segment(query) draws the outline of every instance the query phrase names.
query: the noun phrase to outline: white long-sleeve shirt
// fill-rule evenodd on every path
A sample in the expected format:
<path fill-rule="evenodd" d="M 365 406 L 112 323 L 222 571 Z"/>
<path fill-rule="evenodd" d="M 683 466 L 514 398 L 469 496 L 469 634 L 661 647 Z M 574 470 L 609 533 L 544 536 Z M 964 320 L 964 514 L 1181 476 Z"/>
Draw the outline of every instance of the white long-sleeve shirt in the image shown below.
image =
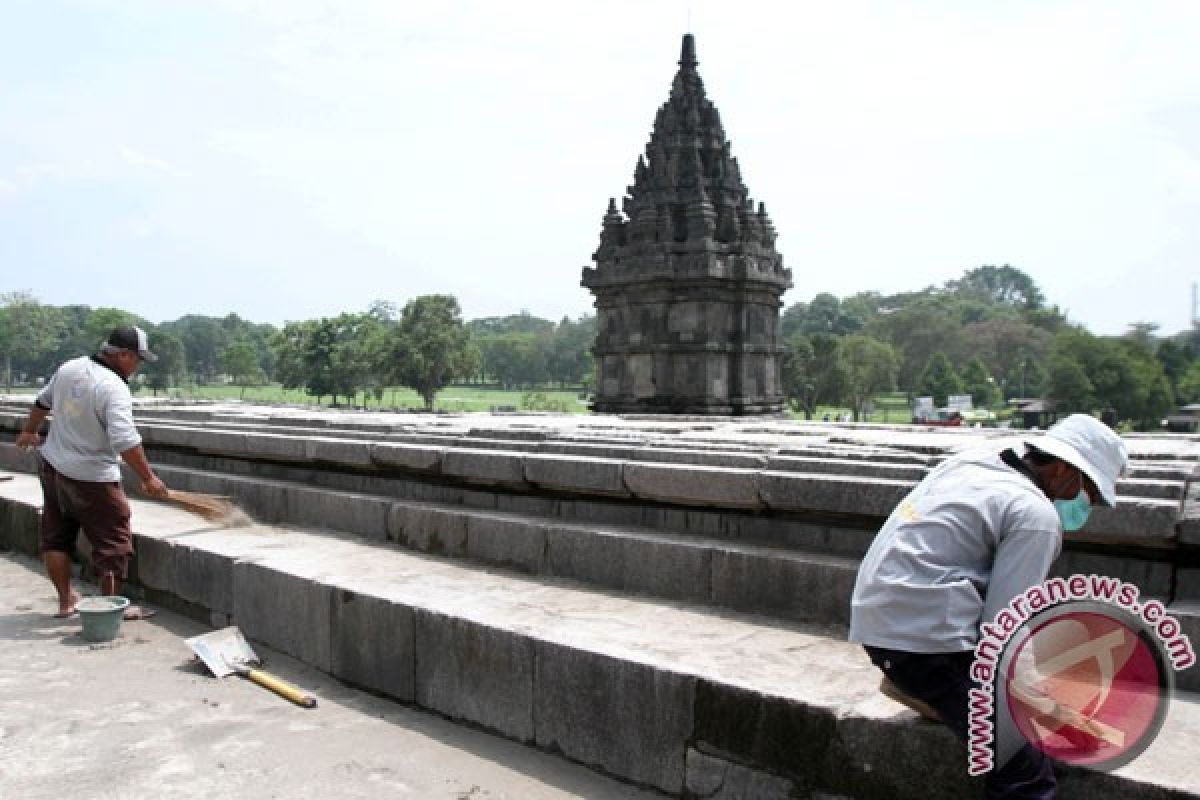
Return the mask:
<path fill-rule="evenodd" d="M 920 653 L 972 651 L 978 641 L 981 623 L 991 621 L 1014 597 L 1044 580 L 1061 549 L 1062 533 L 1057 513 L 1052 503 L 1027 475 L 1003 462 L 997 449 L 958 454 L 937 467 L 898 505 L 875 538 L 859 569 L 852 600 L 850 640 L 883 648 Z"/>
<path fill-rule="evenodd" d="M 92 357 L 81 357 L 63 363 L 36 398 L 36 405 L 53 412 L 49 435 L 40 453 L 57 472 L 76 480 L 94 482 L 120 482 L 119 454 L 140 444 L 142 440 L 134 424 L 132 395 L 125 381 L 114 369 Z"/>

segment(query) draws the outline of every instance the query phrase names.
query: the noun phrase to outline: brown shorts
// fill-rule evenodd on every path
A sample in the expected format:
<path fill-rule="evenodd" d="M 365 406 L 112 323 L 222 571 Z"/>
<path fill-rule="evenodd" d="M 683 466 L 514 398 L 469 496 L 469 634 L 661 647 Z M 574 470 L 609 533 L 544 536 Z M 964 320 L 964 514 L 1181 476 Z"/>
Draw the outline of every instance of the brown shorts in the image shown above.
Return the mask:
<path fill-rule="evenodd" d="M 133 542 L 130 506 L 119 482 L 91 482 L 74 480 L 59 473 L 44 459 L 40 459 L 39 476 L 42 484 L 44 500 L 40 532 L 40 552 L 57 551 L 73 554 L 81 526 L 91 545 L 93 565 L 98 575 L 112 574 L 122 579 L 126 578 L 129 560 L 133 553 Z"/>

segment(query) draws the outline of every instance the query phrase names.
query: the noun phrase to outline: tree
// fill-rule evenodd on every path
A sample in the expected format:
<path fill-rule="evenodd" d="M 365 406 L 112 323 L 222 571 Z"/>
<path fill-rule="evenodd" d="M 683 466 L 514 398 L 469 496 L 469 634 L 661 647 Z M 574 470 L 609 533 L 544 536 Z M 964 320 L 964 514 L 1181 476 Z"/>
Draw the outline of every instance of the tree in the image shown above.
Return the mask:
<path fill-rule="evenodd" d="M 918 390 L 923 395 L 933 396 L 936 407 L 947 405 L 949 395 L 961 394 L 963 389 L 961 379 L 944 353 L 939 351 L 930 357 L 918 381 Z"/>
<path fill-rule="evenodd" d="M 853 410 L 854 418 L 857 422 L 866 410 L 871 398 L 879 392 L 891 390 L 894 386 L 897 363 L 895 353 L 891 346 L 870 337 L 861 335 L 853 335 L 843 338 L 841 348 L 845 370 L 844 396 Z"/>
<path fill-rule="evenodd" d="M 818 405 L 837 402 L 844 396 L 847 373 L 839 338 L 828 334 L 820 334 L 810 337 L 795 335 L 788 341 L 781 372 L 784 393 L 792 407 L 804 412 L 806 419 L 811 419 Z"/>
<path fill-rule="evenodd" d="M 1200 402 L 1200 361 L 1195 361 L 1179 379 L 1177 397 L 1178 401 L 1183 404 L 1188 404 Z"/>
<path fill-rule="evenodd" d="M 462 321 L 458 301 L 450 295 L 425 295 L 410 301 L 403 310 L 400 321 L 392 333 L 392 370 L 398 383 L 415 389 L 424 400 L 426 410 L 432 410 L 437 392 L 455 380 L 470 376 L 476 368 L 479 358 L 478 352 L 471 344 L 470 337 Z"/>
<path fill-rule="evenodd" d="M 60 331 L 58 316 L 49 307 L 43 306 L 27 291 L 0 293 L 0 349 L 4 354 L 5 386 L 11 390 L 14 361 L 25 366 L 53 348 Z"/>
<path fill-rule="evenodd" d="M 219 360 L 225 373 L 229 375 L 233 383 L 241 388 L 240 398 L 244 399 L 246 387 L 252 385 L 262 385 L 267 380 L 264 372 L 259 364 L 257 351 L 252 343 L 246 340 L 240 340 L 228 346 L 221 352 Z"/>
<path fill-rule="evenodd" d="M 980 358 L 973 358 L 966 364 L 961 375 L 964 391 L 971 395 L 973 405 L 980 408 L 987 408 L 995 401 L 996 391 L 995 381 Z"/>
<path fill-rule="evenodd" d="M 142 372 L 147 384 L 157 397 L 158 392 L 180 384 L 186 379 L 186 366 L 185 351 L 182 341 L 172 334 L 156 331 L 150 334 L 150 344 L 153 351 L 158 357 L 157 361 L 145 363 Z"/>
<path fill-rule="evenodd" d="M 1082 366 L 1066 355 L 1059 354 L 1052 357 L 1049 372 L 1049 394 L 1053 399 L 1056 410 L 1062 413 L 1076 411 L 1089 412 L 1094 402 L 1094 388 Z"/>
<path fill-rule="evenodd" d="M 1045 298 L 1030 276 L 1020 270 L 1009 265 L 997 266 L 985 265 L 967 271 L 961 279 L 947 283 L 947 288 L 960 294 L 968 296 L 974 296 L 988 303 L 1010 306 L 1016 309 L 1032 311 L 1042 308 Z"/>

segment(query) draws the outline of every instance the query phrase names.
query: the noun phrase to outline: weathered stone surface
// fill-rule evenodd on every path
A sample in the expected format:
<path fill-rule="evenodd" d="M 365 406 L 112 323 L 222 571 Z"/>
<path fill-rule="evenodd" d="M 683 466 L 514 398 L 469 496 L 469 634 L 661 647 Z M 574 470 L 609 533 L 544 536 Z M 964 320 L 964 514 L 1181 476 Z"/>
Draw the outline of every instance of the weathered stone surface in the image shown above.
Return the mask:
<path fill-rule="evenodd" d="M 381 693 L 405 703 L 413 703 L 415 699 L 415 634 L 414 611 L 409 607 L 381 598 L 345 589 L 338 589 L 333 592 L 331 615 L 331 673 L 347 683 Z"/>
<path fill-rule="evenodd" d="M 268 565 L 246 560 L 233 564 L 233 618 L 248 638 L 262 642 L 327 672 L 331 670 L 330 620 L 332 591 L 330 585 Z"/>
<path fill-rule="evenodd" d="M 686 790 L 689 796 L 709 800 L 744 800 L 749 797 L 758 800 L 793 800 L 798 797 L 812 797 L 791 780 L 753 769 L 689 748 L 686 754 Z"/>
<path fill-rule="evenodd" d="M 545 570 L 546 548 L 546 526 L 534 523 L 525 519 L 483 514 L 472 514 L 467 520 L 467 555 L 486 563 L 536 574 L 541 574 Z"/>
<path fill-rule="evenodd" d="M 821 785 L 832 740 L 836 738 L 836 717 L 827 709 L 810 707 L 796 701 L 701 679 L 696 686 L 695 725 L 694 746 L 708 753 L 719 753 L 725 757 L 793 780 L 808 788 Z"/>
<path fill-rule="evenodd" d="M 307 457 L 311 460 L 330 463 L 341 466 L 366 467 L 373 466 L 371 442 L 329 437 L 309 437 L 305 440 Z"/>
<path fill-rule="evenodd" d="M 1200 479 L 1189 480 L 1184 497 L 1178 527 L 1180 542 L 1192 546 L 1200 546 Z"/>
<path fill-rule="evenodd" d="M 494 485 L 525 486 L 523 457 L 520 453 L 461 448 L 447 448 L 443 456 L 442 467 L 443 474 L 459 477 L 469 482 Z"/>
<path fill-rule="evenodd" d="M 1178 501 L 1136 497 L 1118 497 L 1117 508 L 1098 507 L 1093 509 L 1086 526 L 1078 534 L 1079 540 L 1113 543 L 1128 543 L 1146 546 L 1169 546 L 1177 537 L 1177 525 L 1180 513 L 1180 505 Z"/>
<path fill-rule="evenodd" d="M 712 552 L 707 545 L 687 542 L 682 536 L 666 541 L 650 537 L 570 526 L 549 526 L 547 530 L 547 573 L 603 587 L 647 594 L 674 600 L 703 603 L 711 601 L 710 591 Z"/>
<path fill-rule="evenodd" d="M 305 438 L 301 435 L 290 435 L 267 433 L 255 433 L 248 436 L 246 443 L 250 453 L 259 458 L 282 461 L 303 463 L 310 460 L 310 451 Z"/>
<path fill-rule="evenodd" d="M 369 539 L 384 540 L 387 534 L 388 514 L 393 501 L 375 496 L 326 491 L 293 486 L 286 489 L 285 496 L 286 520 L 292 524 L 310 527 L 324 527 L 361 535 Z"/>
<path fill-rule="evenodd" d="M 616 775 L 618 771 L 629 779 L 676 795 L 683 789 L 684 751 L 692 730 L 696 678 L 678 674 L 594 652 L 543 642 L 536 644 L 534 710 L 534 726 L 537 746 L 563 753 L 566 757 Z"/>
<path fill-rule="evenodd" d="M 839 719 L 837 726 L 837 735 L 832 737 L 824 753 L 826 760 L 820 771 L 828 777 L 823 788 L 853 797 L 885 797 L 891 800 L 956 800 L 982 796 L 982 779 L 967 778 L 964 748 L 946 727 L 930 723 L 914 722 L 910 714 L 888 720 L 870 719 L 852 716 Z"/>
<path fill-rule="evenodd" d="M 1055 576 L 1066 577 L 1076 574 L 1118 577 L 1137 586 L 1143 597 L 1159 599 L 1165 601 L 1170 599 L 1175 578 L 1175 569 L 1168 563 L 1120 555 L 1078 551 L 1065 548 L 1053 565 L 1050 573 Z"/>
<path fill-rule="evenodd" d="M 823 624 L 848 625 L 851 597 L 857 573 L 857 562 L 850 559 L 810 554 L 789 557 L 759 549 L 748 550 L 717 549 L 712 556 L 712 603 L 745 611 L 771 614 L 792 620 Z"/>
<path fill-rule="evenodd" d="M 390 508 L 387 524 L 387 535 L 388 539 L 409 548 L 434 555 L 461 556 L 467 553 L 467 515 L 460 511 L 406 503 L 393 503 Z"/>
<path fill-rule="evenodd" d="M 234 559 L 206 547 L 196 546 L 185 540 L 177 541 L 172 551 L 172 576 L 169 586 L 164 587 L 190 603 L 226 615 L 234 615 Z"/>
<path fill-rule="evenodd" d="M 701 506 L 716 506 L 740 508 L 757 508 L 762 504 L 759 498 L 757 474 L 755 471 L 694 466 L 690 467 L 662 464 L 628 463 L 624 472 L 626 486 L 636 497 L 670 503 Z"/>
<path fill-rule="evenodd" d="M 886 462 L 882 463 L 845 459 L 778 455 L 770 458 L 765 468 L 771 471 L 816 474 L 836 474 L 919 482 L 929 471 L 924 465 Z"/>
<path fill-rule="evenodd" d="M 1179 621 L 1182 634 L 1187 637 L 1191 652 L 1195 657 L 1200 658 L 1200 600 L 1190 600 L 1175 603 L 1168 607 L 1169 614 Z M 1200 692 L 1200 662 L 1175 674 L 1176 688 L 1190 692 Z M 1183 658 L 1187 649 L 1185 645 L 1177 643 L 1173 647 L 1177 648 L 1174 658 Z M 1173 657 L 1168 653 L 1168 659 Z"/>
<path fill-rule="evenodd" d="M 524 457 L 525 477 L 529 483 L 555 490 L 607 495 L 628 496 L 623 477 L 624 462 L 618 460 L 590 458 L 574 456 L 527 455 Z"/>
<path fill-rule="evenodd" d="M 437 447 L 416 445 L 393 442 L 379 442 L 374 445 L 371 451 L 371 456 L 376 465 L 425 472 L 436 472 L 440 470 L 444 449 Z"/>
<path fill-rule="evenodd" d="M 534 644 L 528 637 L 463 619 L 418 609 L 416 613 L 416 704 L 458 720 L 465 720 L 524 742 L 534 739 Z"/>
<path fill-rule="evenodd" d="M 768 471 L 760 473 L 758 483 L 762 498 L 768 507 L 776 510 L 828 512 L 886 517 L 912 488 L 915 483 L 890 479 L 872 479 L 832 475 L 814 475 Z"/>

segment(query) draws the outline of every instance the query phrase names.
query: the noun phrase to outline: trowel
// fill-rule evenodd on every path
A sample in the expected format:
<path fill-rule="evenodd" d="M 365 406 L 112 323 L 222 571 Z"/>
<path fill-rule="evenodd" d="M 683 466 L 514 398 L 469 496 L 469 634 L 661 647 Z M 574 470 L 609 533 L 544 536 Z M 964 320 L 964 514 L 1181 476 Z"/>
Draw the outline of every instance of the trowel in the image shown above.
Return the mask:
<path fill-rule="evenodd" d="M 318 704 L 314 695 L 258 668 L 261 662 L 237 626 L 232 626 L 185 640 L 192 650 L 207 666 L 218 679 L 236 673 L 302 707 L 313 708 Z"/>

